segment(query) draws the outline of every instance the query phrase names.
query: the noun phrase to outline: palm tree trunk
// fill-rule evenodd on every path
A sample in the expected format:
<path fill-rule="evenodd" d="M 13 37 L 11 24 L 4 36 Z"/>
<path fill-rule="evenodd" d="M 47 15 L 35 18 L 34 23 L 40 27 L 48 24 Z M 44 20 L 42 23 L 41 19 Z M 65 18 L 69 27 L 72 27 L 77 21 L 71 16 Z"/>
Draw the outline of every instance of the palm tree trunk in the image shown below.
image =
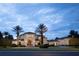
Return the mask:
<path fill-rule="evenodd" d="M 19 33 L 17 31 L 17 43 L 19 47 Z"/>
<path fill-rule="evenodd" d="M 43 33 L 41 31 L 41 43 L 43 46 Z"/>

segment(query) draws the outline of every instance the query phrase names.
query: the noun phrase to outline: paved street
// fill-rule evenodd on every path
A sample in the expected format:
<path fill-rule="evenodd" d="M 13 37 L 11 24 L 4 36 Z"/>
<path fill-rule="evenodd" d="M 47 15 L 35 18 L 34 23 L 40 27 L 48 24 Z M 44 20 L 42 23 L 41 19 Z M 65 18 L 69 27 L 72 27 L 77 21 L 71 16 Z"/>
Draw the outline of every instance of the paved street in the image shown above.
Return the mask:
<path fill-rule="evenodd" d="M 0 51 L 0 56 L 79 56 L 79 51 Z"/>

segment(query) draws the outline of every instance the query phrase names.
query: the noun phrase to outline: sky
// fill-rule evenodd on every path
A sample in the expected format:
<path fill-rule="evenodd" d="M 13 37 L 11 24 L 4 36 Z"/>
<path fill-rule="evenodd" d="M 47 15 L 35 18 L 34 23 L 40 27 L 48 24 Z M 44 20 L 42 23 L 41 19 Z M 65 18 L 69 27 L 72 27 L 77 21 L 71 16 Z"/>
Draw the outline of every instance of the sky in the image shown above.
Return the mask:
<path fill-rule="evenodd" d="M 18 3 L 14 4 L 10 3 L 5 3 L 3 4 L 4 3 L 0 4 L 0 31 L 5 32 L 3 31 L 7 31 L 11 34 L 15 36 L 13 37 L 16 37 L 16 34 L 12 31 L 15 26 L 19 25 L 23 28 L 24 32 L 35 32 L 36 27 L 38 27 L 38 25 L 42 23 L 46 25 L 48 29 L 48 31 L 43 35 L 47 35 L 45 36 L 49 39 L 53 39 L 57 37 L 63 37 L 68 35 L 70 30 L 74 30 L 79 31 L 79 4 L 75 3 L 74 4 L 72 3 L 69 4 L 65 3 L 66 4 L 62 3 L 57 3 L 59 4 L 51 3 L 24 3 L 26 4 L 22 3 Z"/>

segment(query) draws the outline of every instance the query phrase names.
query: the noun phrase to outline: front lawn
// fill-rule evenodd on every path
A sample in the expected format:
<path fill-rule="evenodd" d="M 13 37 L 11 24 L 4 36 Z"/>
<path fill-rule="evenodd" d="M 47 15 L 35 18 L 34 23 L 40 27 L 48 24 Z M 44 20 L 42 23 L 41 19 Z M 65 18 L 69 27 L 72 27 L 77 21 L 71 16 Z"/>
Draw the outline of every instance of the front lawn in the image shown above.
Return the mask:
<path fill-rule="evenodd" d="M 10 47 L 6 48 L 0 48 L 0 51 L 79 51 L 79 48 L 67 47 L 67 48 L 55 47 L 43 48 L 36 47 L 32 48 L 22 47 Z"/>

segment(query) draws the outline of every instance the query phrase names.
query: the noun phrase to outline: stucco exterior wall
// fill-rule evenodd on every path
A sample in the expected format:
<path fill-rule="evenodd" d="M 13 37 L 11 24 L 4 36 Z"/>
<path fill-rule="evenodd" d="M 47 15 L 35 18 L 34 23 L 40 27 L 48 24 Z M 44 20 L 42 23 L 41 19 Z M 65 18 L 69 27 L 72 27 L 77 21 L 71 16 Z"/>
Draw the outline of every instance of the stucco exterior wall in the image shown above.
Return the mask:
<path fill-rule="evenodd" d="M 69 45 L 69 42 L 70 38 L 63 38 L 65 39 L 60 40 L 62 39 L 58 40 L 57 45 Z"/>
<path fill-rule="evenodd" d="M 58 46 L 58 43 L 57 45 L 58 41 L 50 41 L 49 44 L 50 45 Z"/>
<path fill-rule="evenodd" d="M 24 34 L 18 37 L 19 39 L 19 43 L 20 41 L 21 45 L 23 45 L 28 46 L 29 44 L 29 40 L 32 47 L 33 46 L 34 46 L 39 44 L 41 39 L 40 35 L 39 37 L 38 35 L 38 41 L 36 41 L 36 35 L 32 33 L 33 34 L 29 33 L 31 34 L 28 33 L 26 34 Z M 46 37 L 44 37 L 43 40 L 43 44 L 47 44 L 48 42 Z M 17 46 L 18 42 L 18 41 L 16 41 L 11 44 L 15 43 Z M 23 39 L 22 41 L 20 40 Z"/>
<path fill-rule="evenodd" d="M 18 45 L 18 42 L 16 41 L 12 41 L 12 44 L 14 44 Z"/>
<path fill-rule="evenodd" d="M 23 43 L 26 47 L 27 45 L 29 40 L 30 40 L 32 45 L 35 46 L 35 34 L 25 34 L 25 35 L 20 38 L 23 39 L 24 39 L 24 43 Z"/>

